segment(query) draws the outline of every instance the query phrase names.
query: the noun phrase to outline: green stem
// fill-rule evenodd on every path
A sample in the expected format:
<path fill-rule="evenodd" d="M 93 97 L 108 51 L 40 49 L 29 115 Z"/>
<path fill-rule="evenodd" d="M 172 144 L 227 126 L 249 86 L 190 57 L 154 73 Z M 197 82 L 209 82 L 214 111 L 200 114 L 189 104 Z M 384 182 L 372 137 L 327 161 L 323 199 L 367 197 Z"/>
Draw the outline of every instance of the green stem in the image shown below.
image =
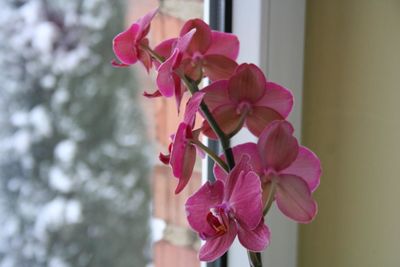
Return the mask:
<path fill-rule="evenodd" d="M 246 251 L 248 252 L 248 256 L 250 265 L 250 267 L 262 267 L 262 263 L 261 254 L 258 252 Z"/>
<path fill-rule="evenodd" d="M 247 108 L 241 115 L 239 119 L 238 125 L 236 127 L 232 132 L 228 134 L 228 138 L 231 138 L 237 134 L 242 128 L 244 124 L 246 117 L 249 112 L 249 111 Z"/>
<path fill-rule="evenodd" d="M 213 159 L 214 162 L 218 164 L 221 168 L 225 170 L 226 174 L 227 173 L 229 172 L 229 168 L 225 162 L 219 157 L 208 147 L 202 143 L 198 140 L 191 140 L 191 143 L 202 149 L 209 157 Z"/>
<path fill-rule="evenodd" d="M 276 182 L 272 181 L 271 184 L 271 186 L 266 204 L 264 208 L 263 215 L 265 216 L 267 214 L 271 207 L 274 200 L 275 193 L 276 191 L 276 186 L 277 188 Z"/>

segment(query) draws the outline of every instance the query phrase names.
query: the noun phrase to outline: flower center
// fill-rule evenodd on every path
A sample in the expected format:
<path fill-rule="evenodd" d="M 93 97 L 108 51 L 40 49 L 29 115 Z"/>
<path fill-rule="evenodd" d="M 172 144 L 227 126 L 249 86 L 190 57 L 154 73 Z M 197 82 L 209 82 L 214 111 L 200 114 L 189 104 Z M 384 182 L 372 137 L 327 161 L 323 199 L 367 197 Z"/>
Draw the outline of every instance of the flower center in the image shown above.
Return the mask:
<path fill-rule="evenodd" d="M 207 215 L 207 221 L 213 230 L 215 230 L 215 236 L 220 236 L 224 234 L 228 231 L 228 218 L 226 212 L 226 208 L 221 206 L 222 207 L 218 207 L 210 209 L 210 211 Z"/>
<path fill-rule="evenodd" d="M 247 113 L 251 113 L 252 107 L 252 105 L 247 101 L 241 101 L 238 105 L 236 109 L 236 113 L 239 114 Z"/>

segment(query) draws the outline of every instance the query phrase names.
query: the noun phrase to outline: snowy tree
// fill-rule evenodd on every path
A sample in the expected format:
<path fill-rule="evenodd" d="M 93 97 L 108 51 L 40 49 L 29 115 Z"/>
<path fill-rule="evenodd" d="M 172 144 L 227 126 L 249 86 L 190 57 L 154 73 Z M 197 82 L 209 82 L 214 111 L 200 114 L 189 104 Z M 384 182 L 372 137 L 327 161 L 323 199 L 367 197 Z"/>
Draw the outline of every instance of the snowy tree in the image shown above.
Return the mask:
<path fill-rule="evenodd" d="M 112 36 L 123 28 L 123 1 L 97 0 L 76 0 L 72 1 L 52 0 L 0 0 L 0 126 L 0 243 L 0 267 L 88 267 L 143 267 L 149 260 L 149 192 L 147 179 L 149 168 L 143 122 L 136 101 L 136 94 L 129 70 L 115 70 L 108 64 L 112 58 L 111 44 Z"/>

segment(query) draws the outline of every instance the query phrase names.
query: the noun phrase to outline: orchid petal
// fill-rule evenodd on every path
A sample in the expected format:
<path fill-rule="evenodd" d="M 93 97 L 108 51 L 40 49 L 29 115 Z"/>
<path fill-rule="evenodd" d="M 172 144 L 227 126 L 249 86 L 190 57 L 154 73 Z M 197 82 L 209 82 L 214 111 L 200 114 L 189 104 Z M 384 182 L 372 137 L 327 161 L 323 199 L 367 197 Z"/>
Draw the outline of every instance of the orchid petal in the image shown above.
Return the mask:
<path fill-rule="evenodd" d="M 182 28 L 180 34 L 180 36 L 182 36 L 191 30 L 195 28 L 196 32 L 193 37 L 191 42 L 188 48 L 188 53 L 192 54 L 196 52 L 198 52 L 202 54 L 204 54 L 210 46 L 211 42 L 211 30 L 209 26 L 203 21 L 200 19 L 193 19 L 187 21 Z"/>
<path fill-rule="evenodd" d="M 299 177 L 292 175 L 280 175 L 276 193 L 276 202 L 278 207 L 284 215 L 300 223 L 308 223 L 312 221 L 315 216 L 317 212 L 317 205 L 315 201 L 312 197 L 311 192 L 307 184 L 304 180 Z"/>
<path fill-rule="evenodd" d="M 233 34 L 216 31 L 212 31 L 211 34 L 212 38 L 212 42 L 211 45 L 205 54 L 210 55 L 214 54 L 217 55 L 222 55 L 227 57 L 233 60 L 236 60 L 239 52 L 239 45 L 240 47 L 239 41 L 237 36 Z"/>
<path fill-rule="evenodd" d="M 192 125 L 194 122 L 196 114 L 199 109 L 201 102 L 202 101 L 205 94 L 204 92 L 200 91 L 201 92 L 196 92 L 189 100 L 187 103 L 185 111 L 184 119 L 183 121 L 189 125 Z"/>
<path fill-rule="evenodd" d="M 293 127 L 289 122 L 280 120 L 281 121 L 274 121 L 267 126 L 263 131 L 260 136 L 258 142 L 258 146 L 259 152 L 265 163 L 268 167 L 272 168 L 276 171 L 279 171 L 288 167 L 296 158 L 298 154 L 298 150 L 299 146 L 297 141 L 293 135 Z"/>
<path fill-rule="evenodd" d="M 287 168 L 281 171 L 281 173 L 294 175 L 302 178 L 308 185 L 308 186 L 312 193 L 318 186 L 320 182 L 320 178 L 322 171 L 321 167 L 321 163 L 319 159 L 312 151 L 305 147 L 300 146 L 298 155 L 294 162 Z"/>
<path fill-rule="evenodd" d="M 176 47 L 179 51 L 184 52 L 186 51 L 190 43 L 193 38 L 193 37 L 196 32 L 196 28 L 192 29 L 177 39 Z"/>
<path fill-rule="evenodd" d="M 265 128 L 268 124 L 275 120 L 280 120 L 284 119 L 279 113 L 272 109 L 267 107 L 259 107 L 253 106 L 251 112 L 248 113 L 246 119 L 246 123 L 245 123 L 250 132 L 254 134 L 256 136 L 260 136 L 261 133 Z"/>
<path fill-rule="evenodd" d="M 206 94 L 204 97 L 204 101 L 210 111 L 212 111 L 218 107 L 232 102 L 229 100 L 228 91 L 228 81 L 226 80 L 220 80 L 215 82 L 214 82 L 202 89 L 202 92 L 205 92 Z"/>
<path fill-rule="evenodd" d="M 154 98 L 161 97 L 162 95 L 160 91 L 158 90 L 154 91 L 156 92 L 151 93 L 145 92 L 147 91 L 143 92 L 143 96 L 147 98 Z"/>
<path fill-rule="evenodd" d="M 262 161 L 259 154 L 256 143 L 245 143 L 236 146 L 232 148 L 232 153 L 234 156 L 235 163 L 239 161 L 243 155 L 248 155 L 250 158 L 249 164 L 250 164 L 251 169 L 259 175 L 263 174 L 263 168 Z M 220 180 L 225 181 L 227 174 L 219 165 L 215 164 L 214 167 L 214 174 L 216 179 Z M 225 160 L 225 156 L 221 155 L 220 157 L 224 160 Z"/>
<path fill-rule="evenodd" d="M 178 185 L 175 191 L 176 195 L 178 193 L 185 187 L 189 180 L 193 171 L 194 166 L 196 157 L 196 149 L 193 145 L 188 142 L 191 132 L 191 127 L 185 123 L 181 123 L 178 127 L 178 129 L 175 135 L 172 147 L 170 161 L 171 166 L 173 171 L 173 175 L 179 179 Z"/>
<path fill-rule="evenodd" d="M 246 248 L 251 251 L 261 252 L 262 251 L 269 245 L 270 237 L 270 231 L 267 225 L 265 225 L 263 218 L 255 229 L 251 230 L 247 230 L 239 226 L 238 229 L 238 237 L 241 244 Z"/>
<path fill-rule="evenodd" d="M 256 65 L 252 64 L 242 64 L 237 67 L 235 74 L 230 78 L 229 83 L 229 94 L 232 100 L 241 101 L 248 101 L 253 103 L 257 101 L 264 95 L 266 86 L 266 80 L 264 75 L 262 71 Z"/>
<path fill-rule="evenodd" d="M 141 49 L 138 49 L 138 58 L 141 63 L 142 63 L 148 73 L 151 68 L 152 66 L 152 58 L 150 54 L 145 50 Z M 144 42 L 148 41 L 149 40 L 145 39 Z"/>
<path fill-rule="evenodd" d="M 265 93 L 262 98 L 257 101 L 254 105 L 257 106 L 262 106 L 271 108 L 275 110 L 281 114 L 283 118 L 286 118 L 292 110 L 294 100 L 293 99 L 293 94 L 288 90 L 282 86 L 278 84 L 271 82 L 267 82 L 266 89 Z"/>
<path fill-rule="evenodd" d="M 235 70 L 237 66 L 237 63 L 233 60 L 229 58 L 222 55 L 205 55 L 202 62 L 203 66 L 204 74 L 208 77 L 213 81 L 227 79 L 231 77 Z"/>
<path fill-rule="evenodd" d="M 234 211 L 234 215 L 241 227 L 245 228 L 247 230 L 253 230 L 258 226 L 260 221 L 263 216 L 262 192 L 261 187 L 261 182 L 259 176 L 255 172 L 251 172 L 245 173 L 243 170 L 237 177 L 235 185 L 229 198 L 229 203 L 233 210 Z M 232 180 L 233 176 L 231 174 L 228 180 L 228 184 Z"/>
<path fill-rule="evenodd" d="M 113 50 L 118 59 L 123 63 L 129 65 L 136 63 L 138 59 L 137 54 L 136 41 L 139 29 L 139 25 L 135 24 L 132 24 L 131 27 L 117 35 L 113 40 Z"/>
<path fill-rule="evenodd" d="M 240 116 L 240 114 L 237 114 L 234 106 L 232 105 L 225 105 L 219 107 L 212 112 L 215 120 L 218 124 L 222 131 L 227 134 L 231 133 L 237 126 Z M 214 139 L 218 138 L 214 132 L 207 121 L 205 120 L 203 123 L 202 128 L 203 134 L 210 138 Z"/>
<path fill-rule="evenodd" d="M 162 94 L 166 97 L 170 97 L 174 95 L 175 90 L 175 86 L 176 84 L 173 75 L 175 75 L 173 71 L 175 66 L 179 60 L 180 54 L 178 49 L 175 49 L 171 57 L 167 59 L 164 63 L 162 63 L 158 69 L 158 75 L 156 81 L 159 89 Z"/>
<path fill-rule="evenodd" d="M 181 64 L 184 70 L 185 75 L 194 81 L 198 81 L 202 79 L 203 78 L 202 65 L 200 61 L 192 61 L 192 59 L 190 58 L 184 58 L 184 59 Z"/>
<path fill-rule="evenodd" d="M 147 35 L 150 29 L 150 25 L 151 21 L 157 13 L 158 12 L 158 8 L 149 12 L 144 16 L 139 19 L 138 20 L 136 23 L 139 27 L 140 32 L 139 37 L 139 39 L 145 37 L 143 36 Z"/>
<path fill-rule="evenodd" d="M 176 45 L 178 38 L 172 38 L 164 41 L 157 45 L 154 49 L 155 53 L 156 53 L 166 59 L 170 57 Z M 156 62 L 157 63 L 160 65 L 160 63 Z"/>
<path fill-rule="evenodd" d="M 185 205 L 185 209 L 187 214 L 187 218 L 190 225 L 196 232 L 200 233 L 204 233 L 207 235 L 212 235 L 215 231 L 207 222 L 206 218 L 211 209 L 219 204 L 223 202 L 224 189 L 224 185 L 221 181 L 217 181 L 214 183 L 206 182 L 200 189 L 187 199 Z"/>
<path fill-rule="evenodd" d="M 236 236 L 237 232 L 237 227 L 235 222 L 231 221 L 229 226 L 228 228 L 228 232 L 221 236 L 213 238 L 208 239 L 204 245 L 200 248 L 199 255 L 199 259 L 202 261 L 213 261 L 223 255 L 229 248 L 233 242 Z"/>

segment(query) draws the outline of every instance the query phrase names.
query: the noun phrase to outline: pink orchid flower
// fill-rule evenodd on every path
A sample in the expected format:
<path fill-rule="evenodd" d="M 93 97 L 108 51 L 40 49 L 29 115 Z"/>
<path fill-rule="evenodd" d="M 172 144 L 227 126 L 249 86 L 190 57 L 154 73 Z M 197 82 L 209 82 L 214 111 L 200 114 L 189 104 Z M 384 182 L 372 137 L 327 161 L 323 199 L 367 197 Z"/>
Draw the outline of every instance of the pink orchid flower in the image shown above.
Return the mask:
<path fill-rule="evenodd" d="M 180 36 L 183 36 L 193 29 L 197 29 L 190 44 L 183 57 L 182 64 L 184 67 L 185 74 L 193 80 L 198 81 L 203 78 L 203 74 L 213 80 L 227 79 L 234 71 L 237 66 L 236 60 L 239 50 L 239 43 L 238 39 L 235 35 L 211 30 L 209 26 L 203 21 L 199 19 L 192 19 L 185 23 L 181 31 Z M 155 51 L 162 56 L 167 57 L 173 53 L 176 40 L 176 37 L 163 42 L 155 48 Z"/>
<path fill-rule="evenodd" d="M 264 223 L 263 217 L 261 183 L 258 175 L 250 169 L 248 156 L 244 155 L 225 180 L 218 180 L 214 183 L 207 182 L 195 193 L 188 199 L 185 205 L 189 224 L 199 235 L 206 242 L 201 248 L 199 254 L 200 261 L 213 261 L 225 253 L 229 248 L 237 235 L 240 243 L 249 250 L 254 251 L 263 251 L 269 243 L 270 233 L 268 228 Z"/>
<path fill-rule="evenodd" d="M 293 134 L 293 127 L 288 121 L 274 121 L 263 131 L 257 144 L 251 143 L 247 143 L 239 145 L 233 148 L 233 153 L 236 161 L 243 155 L 249 155 L 251 158 L 251 164 L 252 168 L 261 178 L 264 191 L 263 193 L 264 203 L 268 197 L 272 183 L 276 186 L 276 192 L 274 196 L 278 207 L 284 215 L 300 223 L 308 223 L 313 220 L 317 212 L 317 205 L 312 197 L 312 193 L 319 185 L 321 173 L 321 166 L 320 161 L 314 153 L 305 147 L 299 146 L 297 141 Z M 214 172 L 217 179 L 226 179 L 227 174 L 222 169 L 216 165 L 214 169 Z"/>
<path fill-rule="evenodd" d="M 259 136 L 264 128 L 273 120 L 284 119 L 288 116 L 293 106 L 293 96 L 290 91 L 275 83 L 267 81 L 262 71 L 255 64 L 241 64 L 236 70 L 229 80 L 216 81 L 203 89 L 206 94 L 204 100 L 207 105 L 212 112 L 221 129 L 227 134 L 237 131 L 244 124 L 254 135 Z M 210 138 L 217 138 L 206 120 L 203 125 L 203 133 Z"/>
<path fill-rule="evenodd" d="M 150 29 L 150 25 L 151 21 L 157 13 L 158 9 L 157 9 L 150 12 L 138 20 L 129 27 L 126 31 L 122 32 L 116 36 L 113 40 L 113 49 L 116 56 L 121 63 L 114 61 L 112 62 L 114 66 L 121 67 L 125 67 L 136 63 L 138 60 L 142 62 L 148 72 L 152 65 L 152 61 L 151 56 L 147 50 L 143 48 L 148 46 L 150 41 L 146 37 Z"/>
<path fill-rule="evenodd" d="M 196 146 L 191 141 L 198 138 L 198 131 L 192 131 L 194 126 L 196 113 L 204 96 L 204 93 L 198 92 L 191 97 L 187 104 L 184 116 L 184 120 L 179 125 L 172 142 L 169 147 L 170 155 L 166 155 L 160 154 L 159 158 L 164 163 L 171 165 L 174 176 L 180 180 L 175 190 L 175 194 L 180 193 L 185 187 L 189 181 L 192 174 L 196 159 Z"/>

